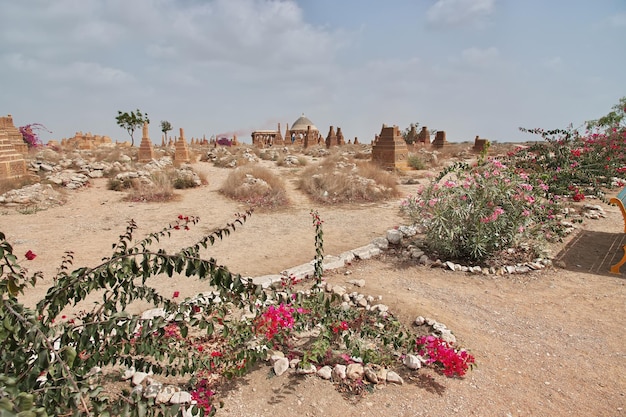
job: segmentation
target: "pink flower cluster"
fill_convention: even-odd
[[[212,410],[211,397],[215,394],[210,388],[208,379],[201,379],[196,386],[195,389],[190,392],[192,399],[196,402],[198,407],[204,410],[205,415],[209,415]]]
[[[440,364],[443,368],[443,374],[449,377],[457,376],[461,377],[465,375],[470,365],[475,364],[475,358],[470,354],[463,350],[458,351],[453,348],[451,344],[439,338],[429,335],[420,337],[416,340],[416,351],[420,355],[427,358],[427,363],[432,364]]]
[[[264,333],[267,339],[269,340],[273,339],[276,335],[285,329],[292,329],[295,322],[293,315],[295,309],[289,304],[285,304],[281,303],[278,307],[273,306],[269,306],[267,310],[257,319],[256,328],[258,333]]]
[[[491,215],[480,220],[483,223],[488,223],[496,221],[500,215],[505,213],[504,209],[500,208],[502,207],[497,206]]]

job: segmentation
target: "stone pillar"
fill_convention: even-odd
[[[340,127],[338,127],[336,136],[337,138],[337,145],[340,146],[345,145],[345,139]]]
[[[188,147],[185,140],[184,136],[184,132],[183,128],[180,128],[180,135],[179,139],[175,142],[175,150],[174,161],[178,163],[190,162],[190,157]]]
[[[154,158],[154,152],[151,140],[149,138],[149,134],[148,123],[144,122],[142,133],[142,139],[139,147],[138,154],[138,162],[151,162]]]
[[[417,137],[417,141],[426,145],[430,144],[430,133],[425,125],[424,127],[423,125],[422,129]]]
[[[329,148],[337,145],[337,137],[335,133],[334,128],[333,126],[330,126],[329,132],[326,138],[325,142],[326,148]]]
[[[446,135],[445,131],[437,131],[435,139],[432,144],[434,148],[441,148],[448,144],[447,140],[446,139]]]
[[[380,135],[377,136],[372,147],[372,161],[387,170],[404,169],[408,169],[408,148],[397,126],[389,127],[383,125]]]

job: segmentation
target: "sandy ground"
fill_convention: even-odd
[[[530,274],[504,277],[476,276],[424,267],[400,265],[392,256],[354,263],[343,270],[327,274],[328,281],[338,283],[353,279],[365,279],[366,285],[358,291],[371,295],[381,295],[395,314],[409,324],[418,314],[445,323],[476,357],[477,367],[463,379],[449,379],[429,371],[404,374],[405,386],[383,386],[362,399],[347,400],[328,383],[314,377],[300,378],[280,377],[268,378],[268,368],[260,367],[226,391],[221,416],[451,416],[626,416],[626,274],[612,275],[597,266],[588,266],[603,254],[597,243],[575,238],[571,247],[561,245],[554,248],[560,267]],[[8,209],[0,212],[0,231],[5,233],[20,256],[30,249],[39,256],[27,266],[33,270],[43,270],[47,278],[24,296],[24,303],[32,305],[44,294],[65,250],[75,252],[75,265],[95,265],[110,249],[131,218],[139,224],[138,237],[161,228],[181,214],[200,216],[199,226],[175,235],[165,248],[173,250],[192,243],[202,234],[233,219],[233,214],[246,208],[221,196],[217,190],[230,171],[199,162],[195,168],[208,174],[209,185],[181,192],[177,202],[161,204],[122,203],[122,194],[106,190],[106,179],[95,180],[90,188],[69,192],[66,205],[26,215]],[[233,271],[248,276],[271,274],[312,260],[315,251],[310,209],[317,208],[324,221],[325,254],[333,255],[367,244],[393,226],[404,223],[398,212],[398,200],[381,203],[318,208],[295,188],[296,169],[276,168],[286,180],[293,204],[289,209],[273,212],[257,212],[235,234],[205,252]],[[581,228],[589,233],[615,237],[623,230],[621,215],[615,207],[606,206],[607,219],[586,222]],[[153,284],[164,293],[179,290],[183,298],[208,289],[196,280],[157,278]],[[409,185],[400,187],[405,195],[413,190]],[[568,259],[567,252],[577,250],[579,255]]]

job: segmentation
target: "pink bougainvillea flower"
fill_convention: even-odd
[[[30,261],[35,259],[37,255],[36,254],[31,251],[33,250],[28,250],[25,255],[26,259]]]

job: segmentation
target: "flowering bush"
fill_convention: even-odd
[[[183,233],[199,221],[196,217],[182,215],[162,230],[132,244],[137,225],[132,221],[113,248],[113,253],[95,267],[82,267],[72,270],[73,253],[67,252],[47,294],[33,309],[20,304],[19,295],[42,278],[41,273],[30,274],[21,267],[4,235],[0,233],[0,355],[3,365],[0,371],[0,414],[45,416],[52,415],[76,415],[172,416],[181,414],[181,405],[164,405],[125,390],[120,392],[108,384],[109,377],[98,369],[124,367],[153,373],[163,380],[173,377],[172,383],[180,383],[180,377],[189,377],[187,387],[193,401],[192,413],[213,415],[217,412],[216,400],[222,380],[247,373],[256,362],[264,360],[268,349],[279,349],[290,359],[299,359],[302,366],[318,366],[359,361],[386,365],[398,363],[398,352],[412,350],[416,336],[391,314],[375,309],[344,309],[340,297],[321,291],[323,267],[322,220],[317,212],[311,211],[316,233],[315,278],[310,290],[297,289],[298,280],[289,276],[276,289],[266,290],[218,265],[214,259],[201,259],[200,252],[231,233],[250,213],[238,217],[236,221],[201,238],[198,242],[173,254],[151,246],[174,233]],[[214,293],[181,300],[180,290],[164,296],[149,284],[149,279],[158,274],[194,276],[208,281]],[[128,314],[125,307],[138,299],[163,309],[164,314],[148,319]],[[457,377],[463,368],[441,353],[433,364],[454,367]],[[69,305],[92,306],[91,310],[70,314],[65,311]],[[102,301],[94,305],[84,302],[96,290]],[[24,257],[31,261],[36,255],[29,250]],[[363,390],[363,380],[356,383]]]
[[[585,194],[604,198],[605,189],[626,184],[626,115],[626,96],[620,100],[609,114],[597,120],[587,122],[585,131],[580,132],[571,128],[554,130],[532,129],[519,129],[526,132],[540,135],[545,140],[526,148],[521,148],[509,155],[510,163],[529,172],[535,177],[540,178],[549,185],[549,191],[557,195],[570,196],[575,201],[582,201]]]
[[[18,128],[24,140],[27,144],[29,148],[35,148],[43,145],[35,130],[44,130],[50,133],[52,133],[47,130],[45,126],[39,123],[35,123],[33,124],[29,124]]]
[[[453,348],[451,344],[439,338],[429,335],[419,337],[416,341],[416,352],[420,355],[426,358],[426,363],[431,364],[435,364],[442,368],[442,373],[449,377],[461,377],[465,375],[467,371],[475,362],[475,358],[465,350],[457,350]]]
[[[448,259],[483,262],[502,251],[512,247],[518,247],[523,243],[537,250],[541,248],[541,243],[559,238],[564,234],[564,228],[559,222],[561,207],[559,199],[548,192],[549,186],[540,179],[533,178],[521,170],[509,167],[495,158],[473,167],[458,163],[443,171],[441,175],[419,191],[402,202],[401,209],[414,224],[420,224],[425,227],[426,243],[431,250]]]

